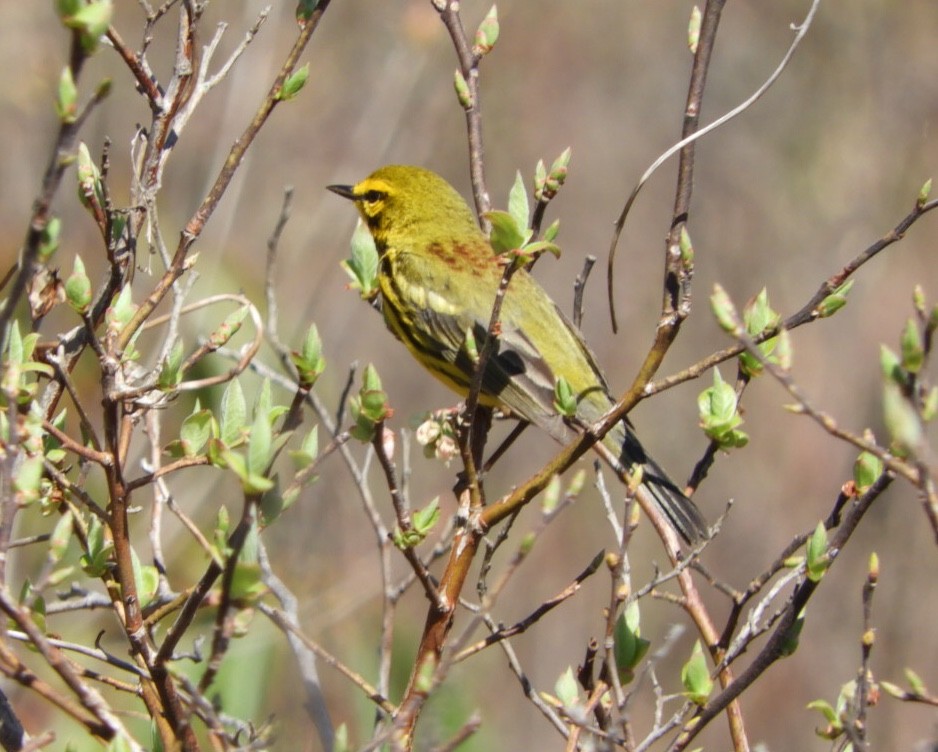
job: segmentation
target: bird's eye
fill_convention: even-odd
[[[376,190],[370,190],[364,194],[363,199],[366,203],[376,203],[380,201],[384,198],[385,194],[380,191]]]

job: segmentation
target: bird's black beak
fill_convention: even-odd
[[[354,201],[358,198],[354,191],[354,186],[342,185],[330,185],[326,186],[328,190],[340,196]]]

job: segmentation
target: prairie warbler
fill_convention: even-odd
[[[332,185],[327,189],[354,202],[372,235],[380,256],[378,280],[385,323],[418,361],[445,384],[464,396],[468,392],[475,366],[465,347],[467,331],[472,331],[480,349],[485,339],[503,267],[465,201],[441,176],[415,166],[385,166],[354,186]],[[562,441],[569,437],[569,428],[554,406],[556,381],[563,376],[577,397],[576,418],[585,423],[595,422],[615,403],[594,357],[582,337],[534,278],[522,268],[512,276],[503,301],[496,347],[483,375],[481,397],[484,404],[505,408]],[[642,486],[677,531],[689,542],[698,541],[707,531],[701,513],[644,450],[627,419],[608,432],[602,442],[612,455],[614,468],[621,475],[637,464],[642,466]]]

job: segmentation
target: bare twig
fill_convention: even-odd
[[[578,329],[581,325],[583,316],[583,298],[586,284],[593,266],[597,260],[595,256],[591,255],[587,255],[584,260],[583,268],[576,278],[574,285],[573,316],[573,323]]]
[[[482,56],[473,49],[468,40],[459,12],[459,0],[433,0],[433,4],[451,37],[459,64],[459,73],[467,84],[468,90],[468,98],[463,104],[466,120],[469,149],[470,173],[476,209],[483,229],[487,233],[489,229],[489,222],[484,216],[491,208],[491,202],[485,180],[484,159],[479,89],[479,72],[478,67]]]

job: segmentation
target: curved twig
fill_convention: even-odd
[[[616,222],[608,253],[607,270],[607,292],[613,332],[618,331],[613,293],[614,261],[618,241],[626,219],[636,198],[646,182],[657,169],[674,154],[738,116],[760,99],[778,78],[787,66],[811,25],[820,0],[812,0],[812,4],[803,22],[799,25],[792,26],[796,33],[795,37],[781,62],[765,82],[748,99],[713,122],[679,141],[660,155],[644,173],[631,193]],[[702,28],[701,35],[703,41],[704,33]]]

